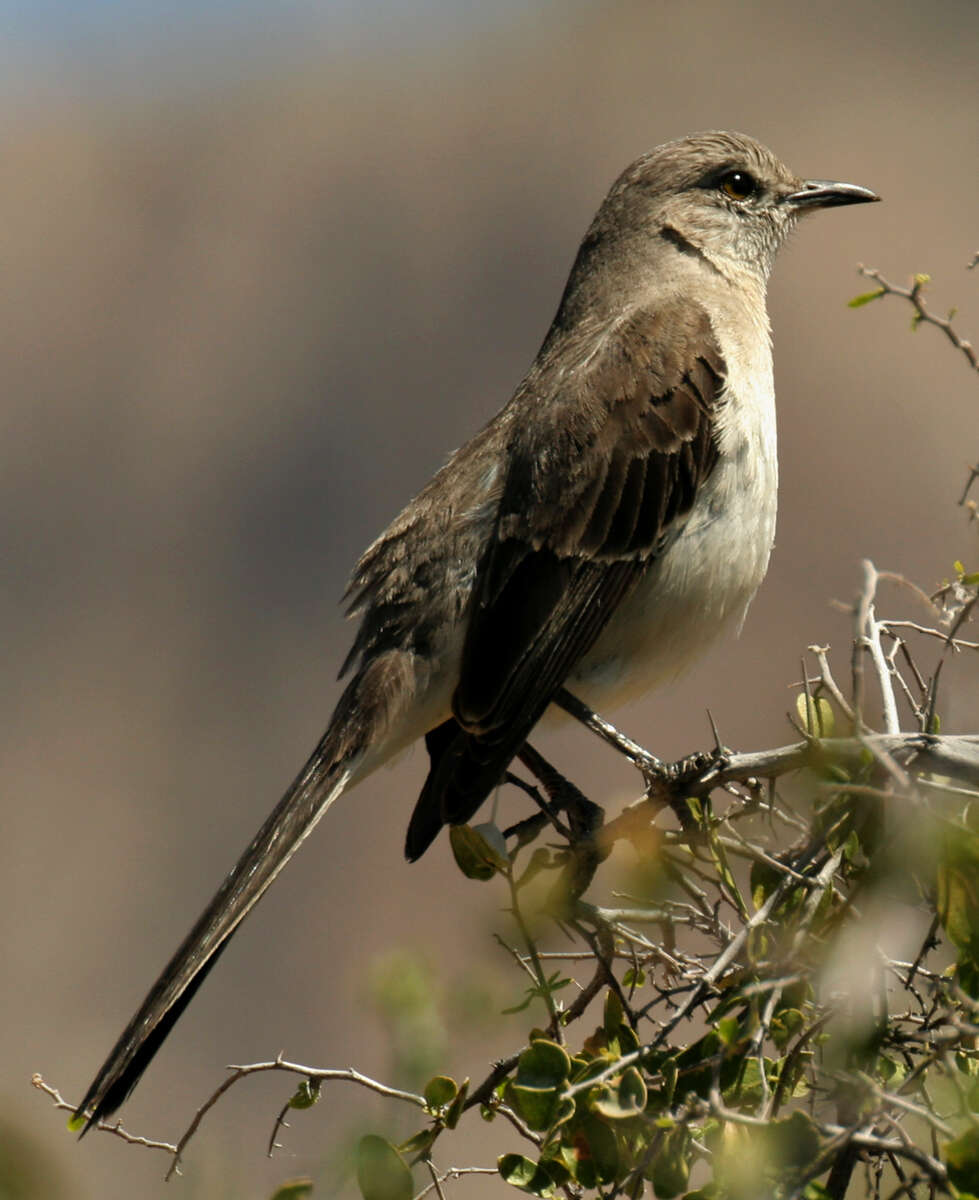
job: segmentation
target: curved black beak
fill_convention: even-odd
[[[877,201],[881,199],[877,194],[863,187],[848,183],[823,180],[807,180],[800,189],[786,196],[784,202],[800,210],[812,209]]]

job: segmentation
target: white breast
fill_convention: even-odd
[[[767,329],[758,331],[752,346],[731,346],[722,329],[717,329],[728,366],[728,380],[719,428],[719,457],[713,472],[699,493],[683,530],[615,615],[610,624],[567,682],[571,690],[598,709],[620,704],[677,675],[727,628],[741,626],[750,601],[766,573],[774,537],[777,495],[776,429],[771,355]]]

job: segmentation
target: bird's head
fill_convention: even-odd
[[[633,162],[614,184],[593,225],[632,242],[652,236],[671,240],[677,248],[703,257],[727,274],[748,272],[765,277],[784,238],[800,216],[821,208],[874,201],[880,198],[867,188],[848,183],[801,179],[762,144],[744,134],[726,132],[709,132],[692,135],[660,146]]]

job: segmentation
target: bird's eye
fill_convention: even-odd
[[[747,172],[735,170],[727,173],[720,179],[719,184],[721,188],[728,197],[737,200],[742,200],[746,199],[755,193],[758,187],[756,180]]]

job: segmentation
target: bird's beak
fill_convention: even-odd
[[[785,203],[801,211],[819,208],[879,201],[880,197],[875,193],[863,187],[849,183],[820,180],[807,180],[800,189],[784,197]]]

